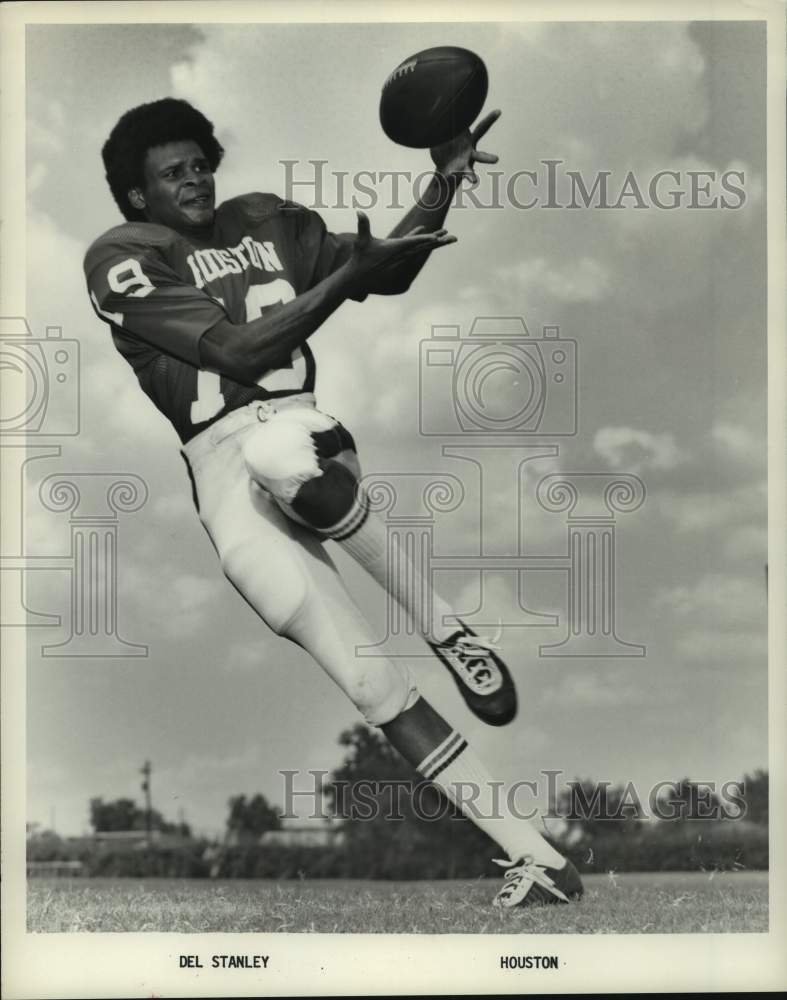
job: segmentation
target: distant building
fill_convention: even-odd
[[[102,831],[87,836],[67,838],[69,844],[92,849],[133,850],[144,850],[152,847],[160,850],[178,848],[190,843],[189,839],[184,837],[180,834],[164,833],[158,830],[152,830],[150,834],[143,830],[125,830],[121,831]]]
[[[87,874],[86,869],[82,861],[74,859],[62,859],[60,860],[36,861],[28,860],[26,866],[26,874],[28,878],[37,877],[67,877],[82,876]]]
[[[342,846],[345,842],[345,833],[339,826],[327,825],[323,826],[313,823],[287,826],[277,830],[266,831],[260,838],[259,843],[263,846],[287,846],[322,847],[326,848]]]
[[[273,846],[332,847],[344,845],[345,835],[340,824],[315,821],[297,821],[286,822],[281,829],[266,831],[260,835],[246,831],[232,830],[228,832],[222,848],[244,846]]]

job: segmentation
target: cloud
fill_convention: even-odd
[[[574,262],[558,264],[543,257],[525,259],[513,266],[506,266],[500,270],[500,276],[516,284],[517,290],[529,298],[536,294],[560,302],[575,303],[597,302],[605,298],[611,288],[611,276],[608,267],[598,260],[584,255]]]
[[[33,164],[27,177],[27,188],[28,196],[32,196],[42,185],[48,173],[48,167],[40,161]]]
[[[145,564],[133,564],[126,560],[120,568],[120,599],[126,615],[137,623],[137,629],[141,629],[141,622],[155,623],[155,636],[142,635],[134,641],[148,642],[165,638],[182,638],[215,630],[215,609],[221,606],[227,594],[227,585],[220,573],[210,579],[188,572],[182,572],[168,564],[149,566]]]
[[[555,705],[578,704],[593,708],[612,707],[633,704],[641,704],[642,692],[633,681],[639,679],[629,667],[601,675],[588,669],[562,674],[557,684],[540,695],[541,704]]]
[[[709,106],[705,60],[686,23],[615,23],[555,23],[542,26],[536,34],[529,24],[524,29],[526,40],[531,31],[538,44],[524,46],[520,37],[512,34],[500,54],[519,64],[513,92],[523,105],[523,124],[529,136],[528,149],[554,148],[556,134],[589,136],[594,147],[613,165],[623,157],[635,166],[655,151],[674,148],[679,137],[697,134],[708,120]],[[499,59],[493,66],[499,75],[512,69]]]
[[[691,586],[679,586],[660,590],[653,601],[657,609],[669,609],[676,619],[690,620],[696,624],[711,623],[721,632],[733,631],[755,623],[764,625],[766,612],[765,580],[757,581],[750,578],[721,573],[708,573]]]
[[[176,493],[163,494],[156,497],[151,508],[152,517],[178,521],[184,517],[194,516],[195,510],[193,501],[186,491],[181,490]]]
[[[687,37],[683,32],[673,32],[665,33],[661,46],[657,51],[657,65],[666,75],[680,73],[684,74],[687,78],[697,80],[701,78],[705,69],[705,60],[694,44]]]
[[[482,595],[481,586],[483,582],[483,609],[497,624],[484,635],[499,645],[505,645],[504,632],[505,626],[518,621],[518,616],[510,612],[516,601],[515,577],[511,574],[507,575],[486,573],[482,579],[477,571],[472,571],[469,580],[463,584],[453,604],[456,609],[468,616],[478,610]]]
[[[595,434],[593,444],[595,451],[614,469],[624,469],[636,474],[646,469],[670,470],[686,459],[671,433],[656,434],[628,427],[615,427],[607,426],[599,429]]]
[[[756,436],[746,427],[721,422],[714,425],[711,434],[717,449],[725,458],[730,459],[747,466],[753,465],[758,466],[762,465],[765,452],[765,441],[763,437]]]
[[[732,635],[715,629],[694,629],[679,637],[676,642],[676,651],[680,657],[689,662],[700,662],[712,664],[735,662],[740,666],[749,665],[756,661],[764,662],[767,657],[768,646],[766,633],[764,628],[760,631],[746,631]]]
[[[761,517],[763,524],[766,515],[767,483],[762,481],[742,485],[723,492],[719,489],[713,490],[699,490],[693,493],[681,494],[665,492],[652,496],[651,502],[656,504],[663,516],[674,523],[680,532],[711,532],[730,525],[750,524],[754,518]]]
[[[524,42],[533,47],[540,47],[549,39],[550,25],[542,22],[519,22],[511,21],[501,25],[496,26],[498,34],[497,41],[501,47],[514,46],[518,47],[519,43]]]
[[[221,662],[222,669],[229,673],[248,673],[252,671],[258,671],[265,662],[265,658],[271,647],[277,647],[280,643],[279,637],[273,633],[259,630],[253,642],[232,642]]]
[[[38,113],[27,117],[25,125],[25,134],[27,143],[33,157],[40,156],[52,156],[63,151],[66,126],[65,115],[62,104],[57,101],[50,101],[42,107],[37,108]]]
[[[733,530],[726,535],[723,545],[723,553],[731,559],[756,559],[764,563],[768,553],[768,537],[767,526],[750,524],[741,526]]]

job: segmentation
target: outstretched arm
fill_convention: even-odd
[[[390,233],[389,237],[398,237],[415,231],[428,233],[440,230],[446,218],[453,194],[464,179],[476,185],[479,179],[473,168],[475,163],[493,164],[498,161],[498,155],[478,150],[477,143],[489,130],[501,115],[501,111],[495,110],[484,117],[472,131],[468,129],[448,142],[430,150],[432,160],[436,168],[425,193]],[[426,253],[417,259],[399,262],[380,277],[378,284],[372,290],[380,294],[396,294],[406,291],[423,266],[430,254]]]
[[[264,373],[287,363],[294,350],[302,345],[347,298],[367,291],[381,273],[398,264],[404,265],[456,240],[442,229],[429,233],[416,232],[386,239],[376,239],[371,235],[368,218],[359,211],[357,232],[349,259],[329,275],[306,292],[250,322],[236,325],[226,318],[203,333],[199,345],[200,367],[229,376],[242,384],[254,385]]]

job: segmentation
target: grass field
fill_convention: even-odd
[[[621,933],[764,932],[768,931],[768,876],[766,872],[670,873],[584,876],[586,894],[580,903],[569,906],[542,906],[500,913],[489,905],[499,883],[488,880],[430,882],[186,880],[152,879],[33,879],[28,882],[28,929],[33,932],[218,932],[497,933]]]

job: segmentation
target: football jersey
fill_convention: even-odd
[[[330,234],[319,214],[269,194],[249,194],[226,201],[216,211],[212,237],[205,239],[184,236],[165,226],[144,222],[130,222],[106,231],[87,251],[84,264],[90,298],[98,315],[109,324],[116,347],[133,368],[143,390],[172,423],[184,443],[225,414],[252,401],[314,390],[315,360],[307,344],[296,350],[283,367],[265,372],[252,387],[200,368],[199,342],[203,334],[224,319],[240,325],[278,308],[321,281],[350,257],[353,236]]]

